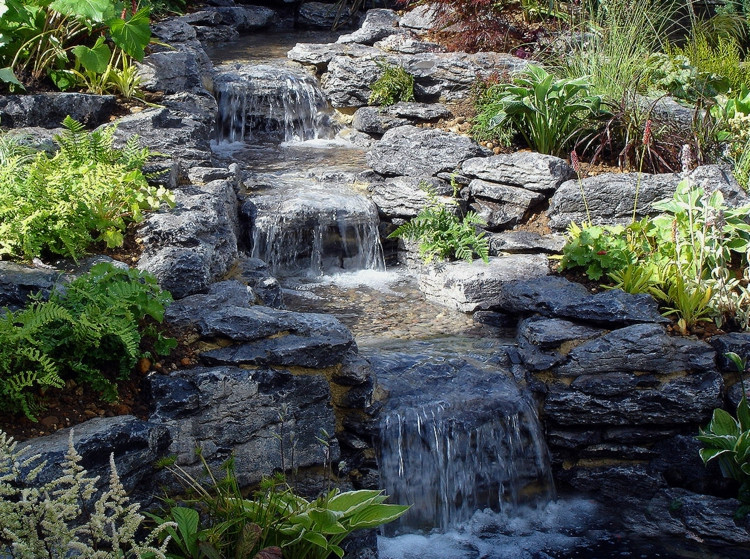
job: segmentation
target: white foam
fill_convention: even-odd
[[[397,294],[391,289],[394,285],[404,281],[404,276],[402,272],[392,271],[367,269],[348,272],[337,273],[320,278],[321,283],[334,285],[343,289],[352,289],[360,287],[367,287],[384,293],[393,294]]]
[[[322,139],[318,138],[301,141],[299,140],[284,141],[279,145],[283,148],[300,148],[323,149],[334,149],[338,148],[353,149],[362,149],[350,142],[341,138],[329,139]]]

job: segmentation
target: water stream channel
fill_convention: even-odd
[[[331,313],[344,322],[354,334],[361,353],[371,362],[379,384],[388,396],[382,414],[377,452],[382,485],[395,502],[414,504],[407,515],[378,539],[382,559],[431,558],[435,559],[611,557],[684,557],[681,553],[647,547],[610,530],[610,523],[593,502],[582,498],[557,498],[541,428],[529,396],[516,383],[504,348],[513,344],[500,333],[477,324],[470,316],[426,302],[407,270],[386,267],[379,239],[377,209],[358,187],[358,174],[366,169],[363,151],[338,137],[339,129],[314,78],[284,57],[294,43],[332,41],[330,34],[285,32],[251,36],[229,47],[208,52],[222,74],[215,84],[220,113],[214,150],[217,158],[240,163],[247,175],[244,212],[254,224],[248,240],[253,255],[266,261],[282,282],[287,309]]]

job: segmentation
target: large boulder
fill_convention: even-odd
[[[45,297],[62,281],[62,274],[54,269],[29,266],[10,262],[0,261],[0,309],[7,307],[13,310],[26,306],[30,294],[40,294]]]
[[[575,176],[574,170],[562,159],[549,155],[545,155],[534,152],[516,152],[512,154],[503,154],[482,158],[469,159],[462,164],[461,171],[466,176],[505,185],[518,187],[537,192],[553,192],[565,181]]]
[[[415,177],[394,177],[373,184],[371,193],[373,202],[377,205],[380,214],[390,219],[406,219],[414,217],[429,203],[429,197],[427,191],[423,188],[426,184],[439,196],[448,197],[452,195],[452,187],[445,181],[432,177],[421,178]]]
[[[436,25],[437,11],[437,4],[425,3],[427,4],[421,4],[403,15],[400,21],[400,26],[420,30],[428,30],[432,28]]]
[[[150,214],[137,232],[143,243],[143,253],[138,263],[139,268],[153,273],[159,280],[162,287],[170,291],[177,298],[205,290],[210,283],[225,275],[238,257],[237,244],[239,226],[237,219],[237,200],[233,186],[229,181],[219,180],[207,184],[201,188],[191,187],[183,188],[175,192],[176,207],[168,211]]]
[[[404,32],[398,27],[399,17],[394,10],[386,9],[372,9],[367,12],[360,28],[350,34],[341,36],[337,39],[336,43],[357,43],[371,45],[377,41],[395,33]]]
[[[428,128],[420,128],[413,126],[403,126],[389,130],[367,155],[367,163],[378,173],[388,176],[403,175],[419,177],[433,176],[440,172],[452,172],[466,159],[489,153],[469,138],[450,132]]]
[[[168,94],[184,91],[192,91],[205,89],[201,67],[195,57],[189,53],[178,51],[164,51],[151,54],[144,58],[143,62],[138,65],[139,74],[141,78],[141,86],[148,91],[161,91]]]
[[[467,189],[474,200],[469,206],[486,222],[489,231],[495,231],[501,228],[508,228],[521,222],[530,210],[546,199],[543,194],[522,188],[477,179],[473,179]]]
[[[355,43],[342,44],[340,43],[297,43],[287,54],[288,58],[299,63],[314,66],[320,71],[324,70],[332,59],[337,56],[359,57],[368,55],[373,56],[377,56],[379,51],[375,48]]]
[[[58,128],[66,116],[70,116],[76,120],[92,128],[108,121],[116,106],[115,95],[95,95],[80,93],[46,93],[31,95],[10,95],[0,96],[0,122],[4,128],[15,128],[39,126],[45,128]]]
[[[344,23],[350,14],[349,9],[346,5],[340,12],[337,4],[318,2],[304,2],[300,6],[297,12],[296,24],[301,27],[305,28],[330,30],[337,21]]]

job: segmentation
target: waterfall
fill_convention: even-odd
[[[412,507],[396,526],[386,527],[390,532],[428,532],[435,528],[445,531],[469,520],[476,511],[486,509],[508,513],[522,505],[547,502],[555,495],[547,450],[536,413],[507,370],[497,364],[481,362],[454,349],[450,355],[429,351],[410,355],[406,352],[372,357],[379,380],[389,393],[381,415],[376,447],[381,481],[392,502],[409,503]]]
[[[213,88],[218,106],[216,137],[217,141],[271,140],[289,142],[333,138],[337,130],[332,120],[327,101],[316,80],[303,70],[279,65],[262,64],[258,65],[227,65],[219,67]]]

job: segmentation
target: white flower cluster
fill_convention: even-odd
[[[115,468],[114,455],[110,456],[111,473],[109,485],[94,502],[98,477],[89,477],[85,469],[80,465],[81,457],[74,448],[71,430],[68,453],[63,464],[63,475],[45,484],[35,483],[45,464],[38,456],[24,457],[25,449],[17,450],[17,443],[0,430],[0,557],[26,559],[82,557],[88,559],[142,558],[165,559],[168,537],[156,548],[156,540],[169,523],[161,525],[139,543],[137,534],[145,517],[138,512],[139,505],[129,501]]]

